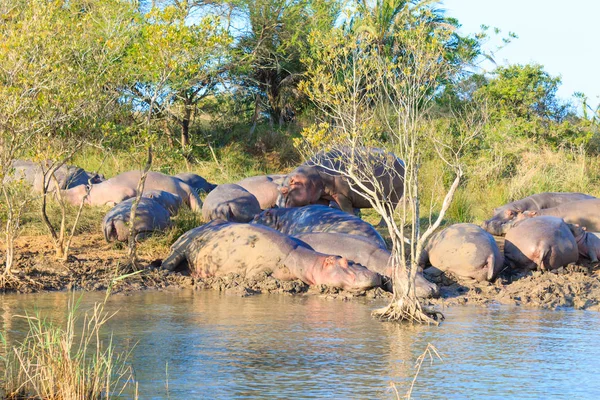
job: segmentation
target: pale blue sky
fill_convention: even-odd
[[[479,32],[481,24],[501,28],[502,36],[512,31],[520,37],[495,54],[496,63],[500,65],[535,62],[543,65],[545,70],[553,76],[562,76],[562,82],[558,94],[565,99],[571,99],[572,94],[577,91],[585,93],[594,106],[599,103],[600,87],[600,0],[571,0],[567,1],[551,0],[442,0],[442,8],[447,11],[447,15],[457,18],[462,25],[461,32],[466,33]],[[490,50],[494,49],[498,42],[490,41],[486,47]],[[493,69],[488,63],[484,68]]]

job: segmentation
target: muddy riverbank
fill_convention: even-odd
[[[194,279],[184,273],[169,273],[158,268],[160,252],[142,248],[140,252],[141,272],[123,279],[125,261],[125,249],[105,243],[101,235],[93,234],[74,238],[72,255],[66,262],[58,261],[54,258],[51,244],[45,236],[20,237],[17,243],[16,262],[13,270],[14,280],[8,284],[6,292],[28,293],[69,290],[104,291],[111,287],[112,292],[131,292],[143,290],[158,290],[184,288],[193,288],[201,290],[215,290],[242,296],[250,296],[263,293],[277,293],[306,296],[319,296],[338,299],[369,298],[391,298],[390,294],[378,288],[363,292],[353,293],[321,286],[311,287],[300,281],[282,282],[264,273],[248,280],[237,275],[200,280]],[[570,308],[600,311],[600,267],[596,265],[572,265],[555,272],[532,272],[516,274],[503,273],[495,283],[458,279],[454,277],[425,270],[426,277],[440,286],[440,298],[427,300],[431,304],[442,308],[457,305],[490,305],[495,303],[547,309]]]

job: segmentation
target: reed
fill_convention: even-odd
[[[91,309],[83,313],[78,313],[79,301],[73,297],[69,302],[67,317],[63,327],[40,317],[39,313],[34,316],[15,316],[27,320],[28,331],[24,340],[13,345],[9,345],[5,337],[1,336],[4,347],[4,355],[0,360],[3,372],[0,391],[6,399],[34,398],[55,400],[107,399],[121,395],[127,387],[134,382],[132,369],[127,361],[131,352],[116,352],[111,335],[107,337],[102,333],[106,323],[114,314],[107,313],[104,309],[104,303],[98,303]]]

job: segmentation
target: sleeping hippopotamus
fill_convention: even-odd
[[[176,178],[187,184],[191,187],[198,193],[202,192],[206,193],[210,193],[217,185],[210,183],[205,179],[197,174],[191,173],[180,173],[173,176]]]
[[[519,214],[515,220],[519,220],[523,218],[545,216],[552,216],[563,219],[566,223],[577,224],[581,226],[585,226],[588,230],[595,231],[600,231],[600,199],[589,199],[565,203],[555,207],[543,209],[535,211],[525,211]]]
[[[595,199],[595,197],[583,193],[557,192],[546,192],[535,194],[526,198],[509,203],[494,210],[494,216],[490,219],[483,222],[482,227],[491,234],[499,236],[505,235],[512,225],[517,214],[524,211],[536,211],[555,207],[559,205],[582,200],[591,199]]]
[[[360,265],[349,262],[345,258],[317,253],[299,241],[265,226],[234,223],[216,220],[205,225],[188,231],[173,244],[169,256],[162,262],[162,267],[168,270],[174,270],[186,260],[193,275],[202,278],[238,273],[249,278],[261,272],[269,272],[274,277],[281,280],[290,280],[299,279],[310,285],[326,285],[351,290],[361,290],[381,286],[381,276]]]
[[[218,219],[235,222],[248,222],[261,212],[260,206],[257,200],[253,195],[243,188],[235,184],[223,184],[218,186],[205,198],[202,210],[203,221],[207,222]]]
[[[162,231],[168,228],[171,224],[169,212],[160,204],[152,198],[141,197],[137,206],[135,219],[136,241],[140,240],[150,235],[156,231]],[[118,241],[124,242],[128,240],[130,231],[129,222],[132,206],[135,198],[130,198],[118,204],[106,214],[102,222],[104,235],[107,242]]]
[[[57,186],[61,190],[74,187],[91,182],[92,184],[101,182],[105,179],[102,175],[89,173],[81,168],[75,166],[63,165],[58,168],[53,174],[53,176],[48,175],[44,181],[44,172],[40,163],[24,160],[14,160],[12,163],[12,172],[5,177],[4,183],[21,180],[29,184],[35,193],[42,193],[44,182],[47,184],[47,192],[55,191]],[[49,169],[51,165],[49,161],[45,161],[43,166],[45,170]]]
[[[275,207],[279,193],[278,189],[285,179],[285,175],[265,175],[263,176],[259,176],[249,177],[237,182],[237,184],[255,196],[259,203],[262,210]]]
[[[430,265],[442,271],[449,271],[461,277],[472,278],[478,281],[493,281],[503,268],[504,258],[491,234],[474,224],[462,223],[449,226],[435,235],[428,241],[421,254],[418,264],[424,268]]]
[[[150,198],[157,202],[162,206],[169,212],[171,216],[176,216],[183,202],[182,198],[179,196],[168,192],[156,190],[149,191],[144,191],[142,198]]]
[[[137,186],[142,175],[142,171],[127,171],[96,185],[92,185],[92,194],[88,203],[92,205],[105,204],[110,204],[118,197],[127,198],[136,195]],[[183,202],[196,212],[200,212],[202,207],[202,203],[196,192],[188,185],[179,179],[157,172],[149,171],[147,176],[144,188],[144,193],[155,190],[164,191],[177,195],[182,198]],[[80,204],[87,188],[79,186],[62,192],[63,197],[71,204]]]
[[[342,211],[338,209],[320,205],[310,205],[305,207],[293,208],[277,208],[266,210],[256,216],[251,223],[265,225],[273,228],[283,233],[291,236],[295,236],[301,233],[314,232],[327,232],[344,233],[364,237],[376,245],[386,249],[386,244],[384,240],[374,227],[366,222],[355,216]]]
[[[577,261],[579,253],[576,241],[572,232],[562,219],[551,216],[543,216],[534,218],[527,218],[517,221],[507,233],[505,239],[504,254],[507,262],[512,268],[529,269],[553,270]]]
[[[124,200],[135,197],[137,191],[127,186],[123,186],[112,183],[108,180],[100,184],[92,185],[89,189],[89,195],[85,199],[85,204],[93,206],[114,206]],[[81,185],[65,190],[59,192],[63,200],[73,205],[79,205],[83,201],[88,189],[88,185]]]
[[[387,250],[376,245],[364,237],[339,233],[319,232],[317,233],[304,233],[298,234],[294,237],[309,245],[314,250],[321,253],[341,256],[364,266],[371,270],[390,278],[392,274],[391,253]],[[436,297],[440,294],[437,285],[428,281],[418,272],[416,278],[416,295],[423,298]]]
[[[347,180],[342,174],[349,168],[350,150],[345,148],[319,153],[287,175],[279,189],[280,193],[277,202],[277,207],[298,207],[313,204],[321,204],[335,201],[344,212],[353,213],[353,208],[371,208],[370,202],[360,193],[352,190]],[[383,197],[392,203],[394,208],[403,196],[404,162],[391,153],[387,153],[380,149],[370,148],[368,149],[357,149],[356,156],[358,168],[364,170],[373,168],[374,175],[383,187]],[[364,185],[373,190],[372,184],[365,180]],[[360,164],[366,167],[360,168]]]
[[[567,224],[569,227],[575,238],[580,256],[587,258],[592,262],[598,262],[600,255],[600,233],[588,232],[585,227],[582,227],[577,224]]]

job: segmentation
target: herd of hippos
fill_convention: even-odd
[[[206,223],[183,234],[171,247],[170,252],[161,265],[172,272],[188,267],[193,277],[204,278],[237,273],[248,277],[265,272],[280,280],[301,280],[309,285],[325,285],[353,291],[379,287],[390,290],[391,256],[384,240],[375,228],[354,214],[355,210],[371,206],[359,192],[354,191],[339,172],[346,168],[344,150],[319,153],[286,175],[254,176],[232,184],[212,185],[196,174],[186,173],[171,176],[156,172],[148,173],[134,223],[137,240],[171,226],[171,218],[183,205],[200,214]],[[422,268],[450,272],[460,277],[492,282],[506,268],[514,270],[555,270],[584,258],[595,263],[600,256],[600,235],[592,232],[600,232],[600,199],[581,193],[548,193],[533,195],[495,209],[492,217],[480,226],[466,223],[452,225],[435,234],[427,243],[418,262]],[[40,163],[18,160],[13,162],[12,172],[5,180],[18,180],[30,184],[35,192],[41,192],[43,186],[73,205],[113,206],[101,222],[106,241],[127,241],[129,236],[129,218],[141,175],[141,171],[128,171],[106,180],[101,175],[91,174],[78,167],[64,165],[56,171],[51,179],[45,178]],[[384,167],[381,149],[371,149],[367,162],[373,163],[382,192],[381,197],[395,207],[403,196],[404,163],[394,155],[390,165],[388,152]],[[440,289],[418,272],[415,285],[417,297],[437,297]],[[504,248],[501,252],[493,235],[505,237]],[[203,203],[198,194],[203,192],[207,194]]]

